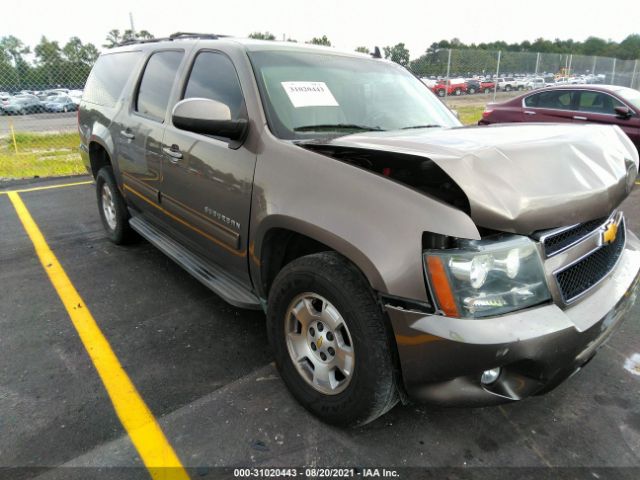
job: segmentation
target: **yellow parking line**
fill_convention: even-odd
[[[63,304],[101,379],[112,402],[116,412],[149,472],[154,480],[165,479],[180,480],[189,478],[180,461],[161,429],[155,418],[137,391],[90,312],[61,265],[17,192],[11,191],[8,195],[24,228],[32,242],[41,263]]]
[[[11,192],[15,192],[20,193],[29,192],[59,188],[63,188],[80,185],[84,185],[93,183],[93,181],[79,181],[81,182],[76,182],[46,186],[21,189],[0,192],[0,194],[8,194]]]

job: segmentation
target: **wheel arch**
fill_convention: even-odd
[[[276,275],[285,265],[301,256],[324,251],[336,251],[357,267],[375,291],[385,290],[385,286],[382,276],[379,271],[367,256],[359,249],[346,239],[342,238],[323,228],[310,222],[282,215],[274,215],[263,221],[251,244],[251,271],[255,286],[258,290],[261,297],[267,298],[272,283]]]

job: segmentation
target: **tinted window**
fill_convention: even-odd
[[[107,54],[99,57],[88,78],[82,100],[92,103],[111,107],[115,105],[121,94],[124,87],[141,55],[141,52],[120,52],[122,53]]]
[[[559,90],[557,91],[547,91],[532,95],[525,99],[525,107],[559,109],[568,110],[572,108],[572,98],[575,92],[564,90]]]
[[[591,91],[581,91],[580,96],[578,110],[594,113],[607,114],[615,114],[614,107],[624,106],[621,102],[606,93]]]
[[[152,55],[146,65],[139,88],[136,104],[136,111],[161,121],[164,119],[170,93],[177,74],[178,68],[183,55],[182,51],[162,51]]]
[[[185,91],[184,98],[205,98],[219,101],[229,106],[233,118],[238,118],[243,108],[243,98],[236,71],[231,61],[222,54],[211,52],[202,52],[197,55]]]

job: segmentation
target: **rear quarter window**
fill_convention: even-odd
[[[103,106],[113,107],[120,97],[125,86],[142,54],[140,51],[130,51],[102,55],[98,59],[87,80],[83,96],[83,100],[87,102]]]

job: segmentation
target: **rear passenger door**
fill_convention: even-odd
[[[174,230],[203,257],[220,266],[247,286],[251,286],[247,265],[247,245],[252,187],[256,155],[244,146],[231,143],[226,139],[181,130],[174,127],[169,118],[163,141],[163,176],[161,188],[162,207],[167,211]],[[233,119],[248,118],[243,94],[235,67],[229,57],[220,51],[204,49],[196,53],[190,66],[178,100],[190,98],[206,98],[222,102],[229,106]]]
[[[529,122],[573,122],[573,113],[576,98],[575,91],[563,89],[552,89],[527,96],[523,101],[523,117],[522,121]]]
[[[124,193],[128,201],[138,209],[153,217],[162,218],[159,206],[159,192],[162,179],[162,138],[165,126],[166,111],[171,93],[177,78],[177,73],[184,56],[184,50],[157,50],[148,57],[134,91],[132,101],[120,120],[116,130],[116,136],[119,147],[118,163],[122,177]]]

